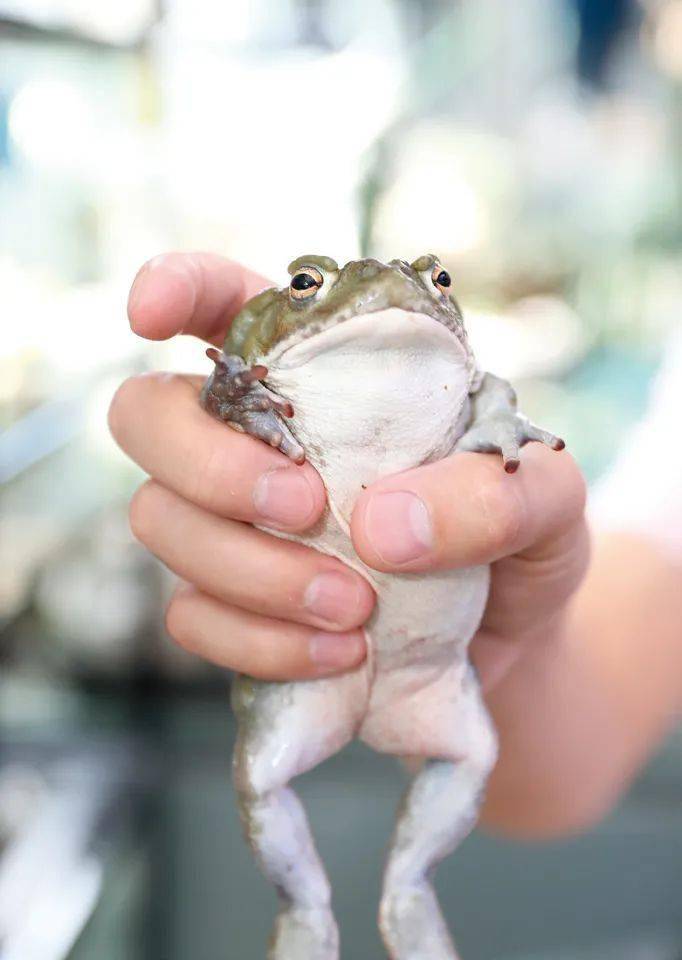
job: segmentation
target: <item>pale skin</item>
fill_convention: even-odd
[[[501,757],[490,780],[483,823],[520,836],[548,836],[582,829],[604,813],[672,722],[682,703],[682,656],[675,635],[682,609],[680,575],[653,546],[599,540],[588,576],[589,543],[583,512],[586,488],[571,456],[534,444],[524,449],[518,474],[505,475],[496,456],[464,453],[378,482],[363,493],[352,516],[353,544],[365,564],[380,570],[419,571],[492,563],[492,591],[472,652],[501,740]],[[282,454],[209,418],[197,402],[204,377],[153,374],[129,379],[116,394],[110,414],[111,430],[121,446],[150,476],[131,503],[131,525],[136,536],[182,579],[166,615],[169,633],[182,646],[221,665],[264,679],[297,679],[343,672],[362,662],[366,652],[361,628],[375,602],[366,580],[334,559],[250,527],[251,521],[293,533],[308,529],[323,512],[325,494],[320,478],[309,464],[294,465]],[[148,263],[138,274],[129,299],[130,326],[141,337],[159,341],[183,332],[220,346],[230,321],[245,301],[269,284],[265,278],[211,254],[169,254]],[[426,506],[434,535],[430,544],[412,557],[409,527],[399,514],[400,498],[380,496],[398,491],[416,494]],[[654,615],[662,628],[650,633]]]

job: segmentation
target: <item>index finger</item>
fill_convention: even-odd
[[[272,284],[268,279],[234,261],[215,254],[202,252],[170,252],[155,257],[143,265],[133,282],[128,301],[128,314],[131,327],[136,334],[147,339],[164,340],[180,333],[193,335],[220,346],[231,322],[246,301]]]
[[[321,515],[325,505],[325,491],[320,476],[309,463],[298,465],[267,444],[234,430],[210,416],[202,408],[199,400],[202,378],[177,375],[146,374],[129,378],[117,390],[109,410],[109,425],[114,438],[126,454],[161,484],[210,513],[289,531],[308,529]]]

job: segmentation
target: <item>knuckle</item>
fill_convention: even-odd
[[[515,547],[520,540],[525,518],[523,503],[515,483],[506,482],[507,477],[489,481],[480,490],[480,499],[485,527],[484,534],[487,546],[493,553],[502,555]]]
[[[260,442],[243,436],[232,428],[217,426],[224,431],[220,443],[206,444],[198,455],[191,482],[190,499],[206,508],[224,516],[251,514],[253,508],[251,500],[252,490],[256,477],[273,466],[269,458],[270,449]]]
[[[195,502],[212,506],[218,506],[224,502],[232,486],[230,482],[232,456],[226,456],[228,444],[210,447],[196,466],[193,496]]]

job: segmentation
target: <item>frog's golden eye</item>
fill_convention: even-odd
[[[437,263],[434,266],[431,276],[432,281],[435,287],[446,296],[451,285],[451,279],[450,274]]]
[[[314,297],[317,292],[324,283],[324,279],[321,273],[315,267],[305,267],[294,274],[290,282],[290,296],[296,300],[302,300]]]

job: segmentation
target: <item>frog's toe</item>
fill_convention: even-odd
[[[293,407],[291,403],[280,399],[260,384],[261,389],[252,391],[242,399],[239,406],[242,411],[257,412],[263,412],[274,411],[288,419],[294,416]]]
[[[537,441],[542,443],[550,447],[556,451],[562,451],[565,447],[565,441],[552,433],[538,427],[533,424],[529,421],[526,426],[525,437],[524,442]]]
[[[273,447],[277,448],[288,457],[298,464],[303,463],[305,459],[305,453],[303,448],[293,436],[286,426],[278,421],[278,425],[270,429],[264,439]]]
[[[275,410],[272,409],[272,405],[268,403],[265,409],[236,409],[232,404],[221,418],[249,435],[261,440],[273,447],[278,449],[296,463],[302,463],[305,459],[305,451]]]
[[[259,384],[260,389],[258,395],[259,401],[263,405],[259,408],[264,410],[271,409],[275,411],[282,416],[288,419],[292,418],[294,414],[293,406],[290,402],[279,397],[265,386]]]
[[[280,451],[296,463],[301,464],[305,461],[306,457],[305,452],[301,444],[297,441],[285,426],[281,434],[281,439],[278,445]]]
[[[502,455],[505,471],[512,473],[519,467],[519,452],[522,440],[519,434],[519,423],[517,417],[492,417],[478,423],[461,437],[456,446],[457,450],[487,453],[496,453]]]

